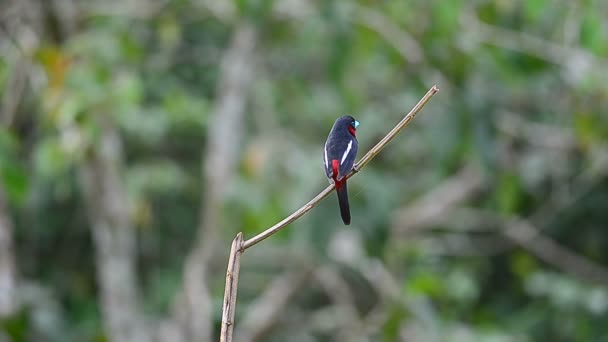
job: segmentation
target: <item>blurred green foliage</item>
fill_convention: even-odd
[[[476,165],[487,180],[479,194],[459,205],[490,211],[507,218],[528,218],[546,235],[565,248],[598,265],[608,264],[608,212],[607,147],[608,127],[608,28],[605,19],[608,7],[604,1],[350,1],[328,2],[243,0],[225,3],[235,11],[222,17],[209,2],[172,0],[152,13],[128,7],[128,2],[107,1],[116,14],[107,14],[91,1],[68,3],[79,8],[76,29],[58,40],[45,29],[40,31],[40,43],[27,59],[28,83],[10,127],[0,127],[0,180],[10,200],[10,213],[15,225],[17,264],[22,277],[47,289],[54,306],[51,328],[35,319],[36,305],[1,323],[0,327],[15,340],[104,340],[96,280],[94,251],[78,176],[80,165],[100,139],[98,116],[108,117],[118,125],[124,145],[123,179],[128,193],[131,218],[138,231],[138,265],[146,311],[153,317],[165,315],[180,283],[183,262],[195,235],[201,198],[201,153],[205,148],[223,53],[239,20],[251,20],[258,31],[254,80],[250,88],[237,174],[227,187],[229,194],[222,212],[221,249],[213,266],[212,290],[216,307],[214,326],[219,322],[225,262],[230,239],[240,230],[248,237],[273,224],[310,199],[326,184],[320,166],[322,145],[334,118],[351,113],[360,121],[359,140],[361,155],[389,130],[433,83],[442,90],[405,131],[349,184],[354,226],[342,227],[333,196],[289,228],[256,247],[259,262],[244,260],[239,298],[239,319],[271,280],[298,259],[338,270],[361,305],[359,315],[364,318],[379,299],[356,268],[347,270],[334,241],[345,228],[360,238],[360,259],[380,261],[391,274],[404,301],[385,302],[380,328],[369,337],[374,341],[421,340],[479,341],[603,341],[608,335],[608,285],[582,278],[540,258],[498,233],[501,228],[487,222],[483,231],[454,231],[452,226],[469,224],[450,220],[404,238],[395,233],[395,215],[465,166]],[[306,286],[263,341],[334,341],[334,327],[317,322],[332,300],[317,284]],[[14,70],[16,49],[6,29],[0,35],[0,95],[6,96]],[[454,235],[468,244],[452,245],[438,243]],[[502,247],[492,248],[497,239]]]

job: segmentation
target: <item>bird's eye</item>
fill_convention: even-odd
[[[356,129],[359,125],[359,123],[356,119],[353,123],[352,121],[352,126]]]

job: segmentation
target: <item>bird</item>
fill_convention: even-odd
[[[334,183],[337,194],[340,210],[342,220],[345,225],[349,225],[351,221],[347,190],[346,177],[353,167],[357,152],[358,146],[356,135],[356,131],[359,123],[356,119],[349,115],[345,115],[338,118],[335,122],[329,134],[324,146],[324,153],[323,160],[325,173],[330,183]]]

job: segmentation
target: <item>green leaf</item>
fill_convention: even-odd
[[[66,171],[71,161],[69,157],[62,148],[58,138],[48,138],[42,141],[36,148],[34,156],[34,163],[36,171],[44,178],[52,179]]]
[[[528,276],[534,272],[538,267],[536,262],[534,258],[533,258],[528,254],[523,252],[519,252],[511,257],[511,267],[512,271],[520,277],[524,278]]]
[[[581,30],[581,41],[582,45],[596,54],[601,55],[608,52],[608,43],[606,42],[608,37],[604,28],[605,22],[605,15],[599,11],[595,10],[587,13],[583,22]]]
[[[506,214],[515,213],[520,203],[520,196],[521,194],[519,177],[515,174],[505,173],[500,176],[498,180],[498,188],[496,192],[498,207],[499,211]]]
[[[547,10],[547,5],[545,0],[529,0],[523,2],[525,13],[529,19],[533,22],[537,21]]]
[[[0,178],[3,184],[9,199],[18,203],[22,203],[26,197],[28,189],[28,179],[26,169],[16,164],[3,163],[0,168]]]
[[[428,295],[432,297],[438,296],[442,295],[444,291],[443,280],[437,275],[426,272],[421,272],[412,276],[409,280],[407,285],[408,289],[414,293]]]

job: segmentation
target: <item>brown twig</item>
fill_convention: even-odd
[[[407,126],[416,115],[426,104],[432,96],[436,94],[439,90],[437,86],[433,86],[425,95],[410,111],[388,134],[370,150],[354,165],[353,170],[346,176],[349,178],[362,169],[405,127]],[[244,242],[243,249],[247,249],[276,233],[292,222],[302,216],[313,208],[333,191],[335,185],[331,184],[314,198],[299,209],[278,223]]]
[[[222,322],[220,338],[220,342],[232,342],[234,323],[238,285],[238,279],[240,268],[240,258],[243,251],[243,237],[242,233],[238,233],[232,243],[230,255],[227,269],[224,299],[223,305]]]
[[[238,233],[236,237],[233,241],[227,269],[225,293],[223,303],[223,309],[220,342],[231,342],[233,334],[235,309],[236,309],[236,299],[238,283],[238,274],[240,267],[240,255],[247,249],[255,245],[281,230],[289,224],[305,214],[313,208],[334,190],[334,186],[332,183],[314,198],[299,209],[278,223],[253,237],[243,242],[242,233]],[[346,176],[349,178],[362,169],[372,159],[406,126],[407,126],[416,115],[439,90],[437,86],[433,86],[410,111],[386,136],[364,155],[359,162],[354,165],[353,170]]]

